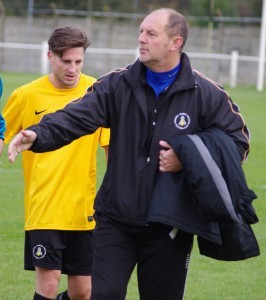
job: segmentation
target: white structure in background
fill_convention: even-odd
[[[261,27],[260,42],[259,58],[258,69],[257,86],[257,90],[259,91],[263,91],[264,76],[265,68],[265,58],[266,38],[266,0],[263,0],[262,9]]]
[[[253,62],[261,64],[257,56],[245,56],[241,55],[236,51],[232,51],[231,54],[200,53],[190,52],[188,54],[191,58],[202,59],[209,60],[207,59],[221,60],[225,60],[230,61],[230,69],[229,80],[228,84],[232,87],[236,87],[237,83],[238,73],[238,65],[240,61]],[[4,43],[0,42],[0,48],[21,49],[38,50],[41,52],[40,59],[40,73],[45,74],[49,73],[49,69],[50,67],[47,55],[48,45],[46,41],[39,44],[33,44],[11,43]],[[91,53],[101,54],[123,55],[131,55],[136,59],[138,56],[138,51],[135,49],[121,49],[99,48],[88,48],[86,52]],[[260,78],[262,86],[263,88],[263,78]],[[263,76],[263,69],[262,74]]]

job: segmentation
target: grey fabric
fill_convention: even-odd
[[[200,153],[207,167],[210,172],[213,179],[222,198],[225,206],[233,220],[237,223],[242,223],[242,221],[241,217],[236,214],[232,201],[227,185],[223,177],[219,168],[216,163],[213,159],[209,151],[202,141],[199,136],[195,135],[188,135],[188,136],[192,141],[195,145]]]

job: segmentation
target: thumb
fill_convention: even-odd
[[[22,136],[22,137],[26,138],[30,138],[31,134],[30,135],[30,131],[26,130],[21,130],[20,132]]]
[[[172,148],[166,141],[165,141],[159,141],[160,146],[162,146],[164,148],[169,148],[167,149]]]

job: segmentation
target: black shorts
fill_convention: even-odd
[[[73,275],[91,275],[92,267],[92,237],[93,231],[72,231],[50,230],[32,230],[30,231],[25,231],[25,240],[24,263],[25,270],[33,270],[38,267],[54,270],[61,270],[62,274]]]

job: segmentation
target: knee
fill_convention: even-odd
[[[49,298],[53,299],[57,294],[58,290],[58,281],[56,280],[48,280],[44,282],[43,282],[41,286],[37,289],[40,294],[44,295]]]
[[[56,297],[58,290],[59,282],[61,274],[61,272],[57,270],[49,270],[37,267],[36,268],[36,292],[39,294],[44,295],[48,298],[52,299]]]
[[[91,287],[84,287],[84,288],[77,290],[74,291],[68,290],[68,294],[70,299],[81,300],[90,300],[91,298]]]

